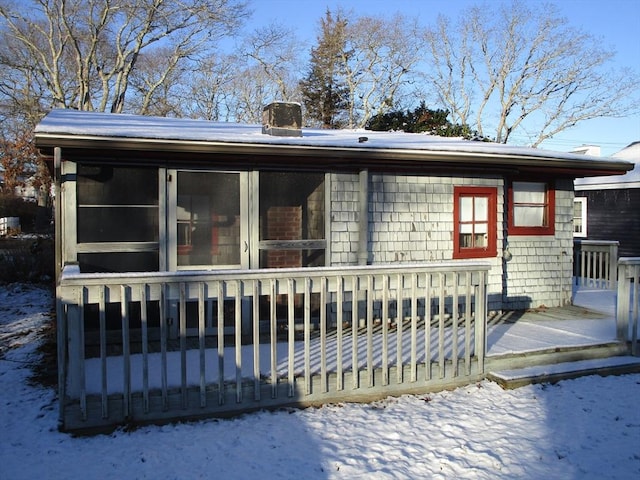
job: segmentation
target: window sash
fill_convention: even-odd
[[[496,255],[496,216],[497,192],[496,188],[474,187],[455,187],[454,192],[454,218],[455,222],[454,253],[454,258],[486,258]]]
[[[508,233],[512,235],[553,235],[555,231],[555,192],[551,183],[543,181],[512,181],[509,187]]]

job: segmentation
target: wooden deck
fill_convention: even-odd
[[[256,409],[316,405],[348,401],[365,402],[388,396],[441,390],[479,381],[497,371],[623,356],[629,353],[628,343],[616,338],[615,291],[577,292],[574,306],[485,315],[483,281],[475,285],[471,280],[487,278],[480,274],[458,274],[448,285],[457,287],[445,295],[445,272],[418,272],[400,273],[383,271],[376,277],[367,271],[361,279],[341,277],[330,283],[324,271],[318,281],[301,281],[306,299],[316,287],[326,306],[337,305],[337,323],[322,315],[317,325],[312,319],[310,309],[305,307],[301,333],[291,305],[287,311],[286,332],[281,332],[278,314],[273,308],[265,331],[261,321],[254,321],[250,343],[239,332],[229,343],[221,324],[216,338],[205,333],[205,291],[235,293],[239,304],[241,292],[249,292],[254,302],[263,287],[273,299],[279,292],[275,281],[248,279],[207,279],[212,285],[195,289],[200,315],[199,337],[189,337],[181,320],[178,339],[169,338],[165,330],[160,332],[160,352],[154,346],[151,330],[142,332],[140,351],[132,346],[138,341],[127,328],[122,336],[122,352],[107,349],[105,331],[102,327],[100,355],[93,356],[82,342],[77,350],[62,351],[74,363],[61,392],[76,392],[66,396],[60,412],[63,429],[78,430],[109,427],[126,423],[143,423],[239,414]],[[67,311],[80,310],[95,296],[103,305],[108,292],[130,301],[133,295],[143,295],[141,305],[147,305],[153,294],[166,301],[164,279],[156,285],[137,288],[86,284],[68,299],[79,298],[79,306],[67,305]],[[374,295],[366,295],[364,319],[358,314],[357,294],[344,301],[351,288],[365,287],[382,300],[374,303]],[[65,328],[79,339],[83,338],[81,314],[69,318]],[[186,284],[180,284],[178,305],[183,312],[191,291]],[[390,313],[399,305],[408,308],[399,319]],[[128,326],[128,309],[122,308],[122,324]],[[293,298],[294,284],[287,280],[288,298]],[[226,288],[221,282],[231,282],[233,289]],[[349,314],[340,306],[352,306]],[[332,294],[340,301],[330,304]],[[239,288],[239,282],[247,282],[246,288]],[[240,315],[236,314],[236,325],[240,326]]]

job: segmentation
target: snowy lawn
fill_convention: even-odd
[[[591,377],[506,391],[487,381],[453,391],[427,395],[392,398],[371,404],[343,404],[314,409],[256,413],[229,420],[216,420],[143,428],[130,432],[119,430],[110,435],[77,438],[57,431],[57,406],[56,391],[30,383],[31,367],[38,359],[37,343],[50,309],[51,295],[44,289],[16,284],[0,288],[0,479],[74,479],[97,478],[139,479],[189,479],[193,478],[258,479],[406,479],[429,478],[619,479],[640,478],[640,375],[601,378]]]

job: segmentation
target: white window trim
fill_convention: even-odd
[[[577,202],[581,204],[581,212],[582,232],[573,232],[573,236],[576,238],[587,238],[587,197],[574,197],[574,203]]]

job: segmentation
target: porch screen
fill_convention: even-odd
[[[238,173],[208,172],[184,172],[178,172],[176,220],[177,224],[177,266],[216,266],[240,264],[240,182]]]
[[[259,183],[259,209],[260,213],[259,230],[260,268],[287,268],[319,266],[325,266],[325,214],[324,173],[278,172],[260,172]]]
[[[108,166],[98,166],[79,163],[77,177],[77,229],[78,259],[82,272],[100,272],[153,271],[158,270],[159,207],[158,202],[159,197],[158,172],[156,168]]]

